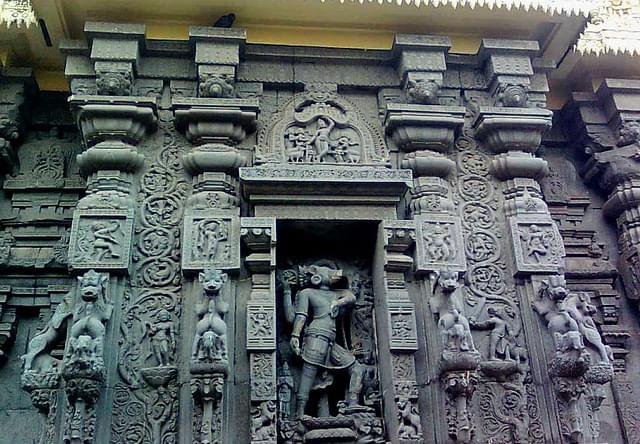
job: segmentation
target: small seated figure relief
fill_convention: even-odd
[[[363,386],[363,372],[353,353],[344,346],[336,343],[338,318],[346,313],[356,302],[356,297],[351,291],[344,289],[348,287],[341,270],[320,263],[300,268],[305,282],[297,292],[293,305],[291,285],[298,282],[296,278],[283,278],[284,299],[283,304],[287,321],[293,324],[290,345],[294,354],[301,357],[303,365],[296,395],[297,406],[295,418],[300,418],[307,413],[307,405],[311,391],[329,387],[333,382],[333,374],[338,371],[347,371],[349,375],[347,402],[348,406],[358,406]],[[327,399],[321,399],[317,409],[319,416],[329,416]]]
[[[192,363],[218,363],[224,365],[228,364],[227,345],[227,327],[223,318],[227,311],[227,305],[222,299],[220,292],[227,279],[227,274],[215,269],[207,269],[199,274],[199,281],[202,285],[206,302],[200,306],[197,312],[199,319],[197,323],[192,349]]]

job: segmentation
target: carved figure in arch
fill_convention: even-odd
[[[156,323],[146,323],[146,327],[150,338],[151,346],[151,353],[156,360],[159,366],[167,366],[171,365],[171,358],[176,348],[176,335],[175,326],[169,311],[164,308],[158,312]]]
[[[320,162],[324,162],[326,157],[330,154],[331,148],[331,143],[330,134],[335,126],[335,122],[328,116],[318,118],[317,123],[317,128],[308,143],[313,144],[315,160]]]
[[[597,311],[596,307],[590,303],[589,293],[583,292],[570,293],[563,303],[563,308],[577,323],[579,330],[583,337],[589,343],[595,347],[599,355],[600,362],[607,364],[611,363],[611,348],[604,344],[596,325],[592,317]]]
[[[286,154],[289,162],[310,162],[313,156],[313,152],[310,146],[310,136],[304,128],[294,126],[289,128],[285,134],[285,137],[290,141],[293,146],[287,149]]]
[[[337,317],[356,303],[356,297],[351,291],[336,287],[347,287],[341,270],[320,264],[316,264],[301,268],[305,283],[304,287],[297,292],[294,307],[291,297],[291,283],[289,278],[283,278],[284,300],[285,317],[293,326],[290,343],[292,351],[304,361],[297,393],[297,408],[296,417],[304,416],[311,390],[329,386],[333,380],[332,373],[339,370],[348,370],[350,377],[348,392],[348,405],[358,405],[363,377],[360,365],[351,351],[336,343],[337,329]]]
[[[519,362],[521,358],[520,354],[522,350],[516,345],[515,338],[516,335],[508,321],[508,316],[504,308],[497,306],[487,308],[488,317],[485,321],[477,322],[472,318],[470,321],[470,326],[476,329],[491,329],[490,335],[489,360],[498,360],[502,359]]]
[[[384,136],[378,125],[371,122],[362,114],[358,106],[334,91],[313,91],[309,90],[295,95],[283,105],[261,129],[258,134],[255,156],[256,164],[285,162],[296,163],[337,163],[342,165],[355,164],[377,164],[388,165],[390,160]]]
[[[346,163],[359,163],[359,156],[350,148],[357,146],[359,143],[352,141],[348,136],[339,136],[336,140],[331,142],[332,152],[337,162]]]
[[[199,320],[196,325],[195,334],[192,347],[192,360],[198,362],[228,362],[226,337],[227,327],[223,318],[228,309],[226,304],[222,299],[220,292],[227,279],[227,274],[215,269],[207,269],[199,274],[199,281],[203,287],[206,303],[197,310]]]
[[[433,313],[438,314],[438,326],[440,333],[443,347],[445,351],[471,352],[476,352],[472,337],[468,320],[463,314],[463,301],[462,289],[459,283],[459,273],[454,271],[443,271],[436,272],[437,280],[436,288],[441,290],[430,299],[430,307]]]

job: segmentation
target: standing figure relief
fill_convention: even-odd
[[[337,343],[337,319],[355,304],[356,298],[352,291],[338,288],[344,286],[346,279],[340,270],[320,265],[311,265],[302,269],[308,281],[308,286],[298,291],[292,305],[290,281],[283,279],[285,313],[287,321],[293,324],[290,342],[291,348],[294,354],[301,357],[303,366],[296,397],[297,404],[296,417],[305,416],[311,391],[325,388],[333,384],[333,373],[340,370],[347,370],[349,374],[347,401],[350,406],[358,405],[362,386],[362,370],[353,353],[343,346]],[[318,407],[319,416],[328,416],[328,399],[323,396]]]

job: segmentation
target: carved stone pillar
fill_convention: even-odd
[[[637,80],[621,79],[604,79],[595,94],[591,92],[576,92],[563,110],[567,138],[577,150],[587,156],[582,173],[585,181],[602,189],[608,197],[602,209],[605,216],[617,222],[619,252],[617,268],[621,274],[626,296],[636,303],[640,298],[640,267],[638,222],[640,218],[640,207],[638,197],[640,193],[640,167],[638,153],[640,146],[640,84]],[[616,372],[612,388],[620,408],[622,421],[628,435],[635,427],[636,405],[633,401],[633,386],[623,372]],[[604,399],[599,385],[590,384],[587,388],[596,387],[591,392],[596,394],[598,400]],[[615,351],[616,341],[605,333],[605,338]],[[618,335],[623,338],[628,332],[622,331]]]
[[[187,173],[192,177],[193,193],[187,200],[184,218],[184,240],[182,246],[182,271],[188,275],[208,268],[236,272],[240,267],[240,215],[237,174],[238,168],[246,164],[246,157],[236,148],[256,127],[256,120],[259,108],[257,100],[235,98],[235,69],[239,62],[239,52],[245,38],[244,30],[194,27],[189,32],[195,50],[195,62],[198,69],[199,98],[173,98],[172,103],[176,126],[195,147],[182,157],[182,163]],[[193,439],[199,442],[226,442],[228,432],[223,417],[227,414],[223,405],[234,401],[228,399],[229,389],[225,385],[228,372],[233,371],[233,363],[228,361],[223,369],[203,369],[196,365],[197,357],[193,354],[190,372],[194,403],[201,406],[200,413],[194,418]],[[197,335],[200,328],[213,329],[202,324],[204,317],[194,327]],[[228,325],[230,342],[233,337],[234,325]],[[193,401],[182,399],[183,405]],[[186,443],[189,439],[185,434],[182,438]],[[206,272],[199,275],[206,280]],[[235,301],[229,301],[233,310]],[[225,329],[230,322],[224,320]],[[207,343],[201,338],[202,346]]]
[[[216,269],[207,268],[199,274],[199,281],[203,290],[203,297],[196,307],[197,319],[191,350],[189,367],[191,391],[193,398],[193,441],[200,443],[224,442],[224,426],[225,381],[229,373],[230,366],[229,351],[229,338],[226,315],[228,311],[228,302],[229,292],[225,291],[228,275]]]
[[[25,361],[32,361],[31,366],[25,366],[24,380],[25,388],[30,389],[34,370],[37,374],[39,365],[67,322],[66,317],[72,314],[63,360],[57,368],[63,380],[67,400],[62,433],[66,442],[103,442],[109,435],[109,409],[99,403],[107,404],[112,400],[108,383],[116,372],[113,357],[118,353],[110,320],[119,317],[119,310],[127,288],[123,280],[130,270],[136,187],[133,175],[143,166],[143,156],[137,152],[136,146],[148,134],[157,128],[157,106],[155,100],[142,97],[131,97],[131,84],[137,58],[140,33],[133,36],[124,31],[120,33],[94,24],[87,24],[87,35],[91,43],[91,55],[87,56],[87,79],[100,86],[87,92],[107,95],[73,95],[69,101],[81,133],[85,151],[76,158],[81,174],[87,178],[87,195],[80,200],[74,213],[69,244],[69,269],[85,274],[79,278],[78,288],[72,291],[58,308],[43,332],[32,340]],[[47,370],[47,386],[55,385],[55,373]],[[67,72],[73,81],[77,73],[71,69]],[[77,60],[68,60],[68,68],[72,68]]]
[[[390,360],[380,361],[381,382],[383,397],[384,417],[389,439],[392,443],[413,444],[423,444],[424,440],[418,404],[418,388],[416,380],[416,364],[414,355],[418,348],[415,305],[409,296],[405,281],[405,273],[410,270],[413,262],[409,252],[415,241],[415,224],[410,221],[382,221],[378,241],[380,246],[374,261],[375,310],[377,326],[379,333],[379,349],[390,351]]]
[[[16,152],[21,141],[26,108],[28,108],[29,102],[28,97],[34,87],[34,82],[31,70],[23,68],[4,68],[2,74],[0,88],[0,184],[4,183],[4,175],[12,173],[16,170],[18,158]],[[15,308],[7,306],[8,294],[0,294],[0,368],[4,365],[7,359],[6,353],[14,343],[17,324],[17,316]],[[16,241],[11,231],[4,229],[0,234],[0,267],[9,265],[13,247]]]
[[[499,45],[485,39],[480,53],[485,59],[485,68],[490,81],[495,106],[479,106],[473,124],[477,136],[494,155],[489,172],[503,183],[504,208],[510,234],[510,243],[515,263],[515,274],[524,281],[520,288],[521,308],[527,340],[532,350],[539,346],[532,343],[539,341],[540,331],[529,315],[528,305],[532,304],[551,334],[553,341],[543,340],[553,351],[552,357],[531,363],[535,367],[546,361],[547,369],[532,368],[533,377],[545,379],[547,370],[553,384],[560,423],[559,431],[569,442],[580,442],[583,438],[583,418],[588,413],[580,399],[585,390],[585,382],[604,384],[611,380],[613,369],[606,353],[600,354],[594,365],[589,366],[590,356],[583,343],[583,335],[598,351],[603,344],[588,311],[592,307],[585,295],[568,292],[564,283],[564,245],[559,231],[542,196],[538,180],[548,173],[547,162],[534,156],[540,144],[543,132],[551,126],[551,112],[542,108],[532,108],[528,93],[533,71],[530,59],[538,45],[519,42]],[[561,328],[556,324],[564,316],[568,316],[569,323]]]
[[[479,361],[479,354],[469,342],[470,334],[462,305],[454,307],[449,302],[450,296],[443,296],[441,305],[436,307],[433,303],[437,297],[434,292],[435,278],[441,273],[453,273],[457,285],[458,272],[466,270],[461,221],[453,203],[447,178],[453,170],[455,164],[447,155],[463,125],[466,110],[462,107],[440,105],[439,90],[446,70],[445,55],[450,45],[448,38],[431,36],[401,36],[396,36],[394,50],[400,52],[399,67],[407,104],[387,103],[385,119],[386,132],[404,154],[400,166],[412,170],[414,178],[410,211],[416,226],[415,272],[431,278],[429,305],[436,316],[441,337],[446,337],[449,331],[466,324],[464,351],[445,340],[426,341],[428,348],[442,348],[437,374],[441,379],[445,398],[448,434],[459,442],[470,442],[472,432],[470,410],[465,406],[471,397],[476,379],[475,370]],[[455,309],[456,318],[451,316]]]
[[[43,331],[32,338],[23,357],[24,369],[21,382],[23,389],[30,393],[34,405],[47,415],[49,438],[52,442],[56,441],[53,424],[57,413],[57,389],[63,387],[66,395],[62,433],[63,441],[69,443],[92,443],[96,440],[97,412],[96,405],[103,391],[108,374],[109,365],[109,349],[107,329],[114,309],[114,302],[108,290],[109,275],[90,270],[78,278],[78,286],[66,295],[51,317]],[[64,357],[60,360],[50,354],[56,344],[66,338]]]
[[[398,59],[398,68],[407,104],[401,103],[387,103],[384,126],[387,134],[404,154],[399,166],[413,171],[414,181],[411,193],[410,211],[413,216],[419,215],[452,213],[453,207],[446,179],[455,164],[445,156],[453,144],[456,133],[462,128],[465,111],[464,107],[442,106],[439,102],[439,90],[446,70],[445,55],[451,45],[448,38],[438,36],[396,35],[393,49]],[[429,268],[419,259],[418,268]],[[428,221],[434,217],[425,216]]]
[[[574,99],[574,108],[573,119],[580,146],[590,157],[585,165],[584,174],[586,182],[594,182],[609,196],[603,207],[604,215],[617,221],[618,241],[620,252],[618,267],[621,272],[627,296],[633,300],[640,300],[640,232],[637,225],[640,220],[640,154],[640,85],[640,81],[617,79],[605,79],[595,95],[591,97],[590,103],[584,103],[586,98],[579,96]]]
[[[281,384],[276,374],[276,315],[275,282],[276,254],[275,256],[276,232],[275,218],[242,218],[241,236],[248,253],[245,259],[245,263],[251,274],[251,292],[247,306],[246,345],[250,363],[251,444],[276,444],[278,435],[276,427],[284,427],[292,417],[292,390],[291,375],[281,375],[283,379]],[[278,400],[278,391],[283,383],[288,387],[289,399],[283,394]],[[276,418],[277,410],[280,416]],[[281,404],[278,410],[277,403]]]

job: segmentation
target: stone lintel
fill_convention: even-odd
[[[355,207],[369,206],[394,207],[400,202],[412,183],[412,172],[408,170],[400,170],[384,168],[330,165],[312,165],[306,166],[266,164],[257,167],[246,167],[238,169],[243,192],[247,199],[257,206],[275,204],[311,208],[320,204],[328,206]]]
[[[462,126],[464,122],[464,116],[466,111],[465,107],[453,106],[429,105],[414,104],[387,103],[385,112],[384,125],[387,132],[390,132],[398,126],[409,124],[416,124],[432,126],[440,126],[458,128]]]
[[[177,126],[181,131],[186,129],[188,139],[196,143],[207,142],[228,138],[240,142],[249,133],[255,131],[257,116],[259,112],[259,103],[257,99],[213,98],[180,98],[172,101]],[[230,123],[242,129],[240,133],[236,131],[226,132],[224,126],[221,131],[220,123]]]
[[[142,42],[145,40],[146,26],[143,24],[121,23],[97,22],[85,22],[84,32],[90,44],[95,39],[135,40]]]

